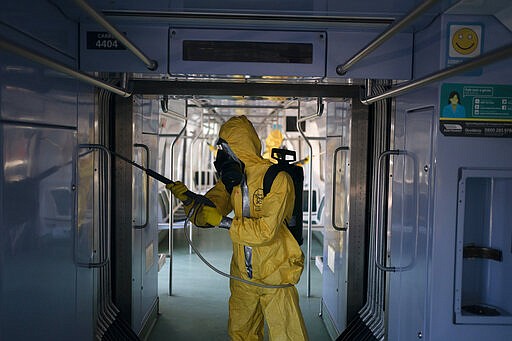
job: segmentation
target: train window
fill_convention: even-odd
[[[309,192],[308,190],[304,190],[303,193],[303,201],[302,199],[303,204],[302,206],[303,212],[304,212],[308,211],[308,198]],[[317,193],[314,189],[312,197],[312,212],[314,212],[317,210],[316,193]]]
[[[194,174],[194,184],[197,186],[210,186],[215,184],[216,183],[215,172],[211,171],[204,171],[198,172],[200,171],[195,171]]]
[[[54,189],[50,192],[53,199],[55,203],[56,212],[57,216],[61,216],[66,217],[70,216],[71,212],[71,203],[72,203],[70,190],[66,188],[57,188],[59,189]]]
[[[286,116],[286,131],[289,132],[296,132],[298,131],[297,124],[297,117],[295,116]],[[306,122],[304,121],[300,123],[302,131],[305,132],[306,130]]]
[[[309,64],[313,64],[313,44],[305,43],[260,42],[232,41],[215,41],[193,40],[183,40],[183,60],[190,61],[236,62],[282,63]]]
[[[317,215],[316,217],[317,221],[321,221],[323,209],[325,204],[325,198],[323,195],[320,201],[319,206],[317,213]]]

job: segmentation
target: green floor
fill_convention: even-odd
[[[188,245],[183,234],[183,229],[175,229],[174,234],[174,252],[172,290],[173,295],[169,296],[169,257],[159,274],[160,316],[149,337],[148,341],[169,341],[214,340],[225,341],[229,340],[227,332],[229,285],[229,280],[216,273],[204,264],[194,253],[190,254]],[[302,310],[308,331],[310,340],[318,341],[331,340],[325,327],[319,315],[322,286],[320,273],[314,264],[314,259],[311,263],[311,296],[306,298],[306,272],[304,272],[298,286]],[[227,231],[220,229],[194,229],[193,236],[194,243],[206,259],[222,271],[229,272],[229,265],[231,254],[231,244]],[[313,237],[312,256],[321,255],[322,247],[318,239]],[[167,252],[167,240],[162,241],[159,252]],[[303,246],[304,254],[306,249],[306,239]]]

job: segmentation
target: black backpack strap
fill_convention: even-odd
[[[284,171],[286,171],[278,164],[274,164],[268,168],[263,180],[263,186],[264,196],[265,196],[269,193],[274,180],[279,172]],[[288,227],[288,223],[285,219],[285,223]]]
[[[279,172],[283,170],[278,164],[274,164],[269,167],[266,172],[263,181],[263,188],[264,196],[265,196],[269,193],[274,180]]]
[[[265,196],[269,193],[273,182],[279,172],[284,171],[288,173],[292,177],[295,193],[295,199],[293,213],[290,222],[285,221],[285,223],[299,245],[302,245],[303,241],[302,232],[303,225],[302,214],[302,199],[303,181],[304,177],[302,168],[297,166],[275,164],[270,166],[265,174],[263,181],[263,191]]]

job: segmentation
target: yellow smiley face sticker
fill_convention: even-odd
[[[476,32],[470,28],[464,27],[459,29],[453,34],[452,39],[452,46],[454,50],[460,54],[464,55],[468,55],[475,51],[478,46],[478,36]]]

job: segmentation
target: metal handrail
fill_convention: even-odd
[[[301,125],[300,110],[300,103],[299,101],[297,116],[297,121],[296,123],[297,129],[300,133],[309,147],[310,163],[309,180],[308,203],[308,220],[307,237],[306,266],[307,283],[306,288],[308,298],[311,294],[311,264],[312,234],[312,194],[313,190],[312,175],[312,155],[313,153],[312,146],[307,137],[302,129]],[[318,116],[315,114],[308,117]]]
[[[477,67],[486,65],[499,60],[509,58],[512,56],[512,43],[485,53],[475,58],[430,74],[416,80],[405,82],[394,88],[381,94],[361,100],[361,103],[368,105],[383,99],[397,96],[404,93],[421,87],[426,85],[455,75],[473,69]]]
[[[166,95],[164,95],[162,100],[161,101],[161,107],[162,113],[171,117],[172,118],[181,119],[179,120],[187,121],[185,120],[189,119],[184,116],[171,110],[169,110],[168,103],[168,96]]]
[[[75,263],[78,267],[93,268],[103,268],[110,262],[111,242],[111,222],[110,215],[111,209],[110,204],[111,170],[111,155],[109,150],[105,146],[98,144],[79,144],[76,149],[76,153],[75,155],[78,166],[79,149],[89,148],[90,149],[95,149],[104,152],[107,160],[106,175],[106,208],[104,213],[106,229],[105,229],[103,225],[101,231],[105,234],[99,238],[102,243],[100,245],[101,250],[100,255],[102,258],[96,262],[80,262],[77,258],[76,251],[78,240],[77,233],[75,236],[74,245],[74,259]],[[76,224],[78,224],[78,220],[76,220]],[[77,194],[78,190],[76,190]]]
[[[258,124],[255,128],[259,131],[266,127],[266,123],[268,119],[269,119],[276,114],[278,114],[280,110],[284,110],[289,109],[291,105],[297,101],[296,99],[292,99],[286,103],[284,101],[280,102],[282,105],[277,107],[272,110],[269,114],[265,115],[264,119]],[[251,115],[252,118],[255,115]]]
[[[147,227],[149,220],[149,190],[150,192],[149,183],[149,177],[147,173],[145,173],[146,182],[145,199],[145,208],[146,212],[145,216],[144,223],[140,225],[134,224],[133,227],[135,229],[143,229]],[[150,153],[149,148],[147,145],[140,143],[136,143],[133,147],[140,148],[141,148],[146,151],[146,161],[145,165],[146,169],[150,169]]]
[[[226,120],[215,110],[211,107],[204,107],[201,102],[196,99],[197,98],[193,98],[189,100],[192,103],[197,107],[199,108],[206,109],[210,115],[214,116],[218,118],[221,124],[226,122]]]
[[[168,291],[168,295],[171,296],[172,294],[172,285],[173,251],[173,226],[174,222],[173,201],[171,197],[169,199],[169,222],[168,226],[169,232],[169,240],[168,238],[169,246],[169,274]],[[174,174],[174,148],[176,143],[182,136],[186,131],[188,119],[183,120],[184,125],[176,137],[171,144],[170,153],[170,177],[172,178]],[[186,103],[185,108],[185,118],[188,118],[188,103]]]
[[[300,118],[297,119],[297,123],[299,123],[322,116],[322,115],[324,111],[324,106],[322,97],[318,97],[317,100],[317,110],[314,114]]]
[[[415,231],[415,236],[414,253],[410,263],[404,266],[387,266],[381,263],[379,259],[379,256],[382,252],[379,247],[383,244],[380,242],[382,233],[381,225],[383,225],[381,220],[382,216],[379,207],[381,206],[377,206],[377,219],[375,231],[375,242],[374,246],[375,252],[374,257],[375,264],[379,270],[386,272],[393,272],[406,271],[412,268],[415,264],[417,256],[418,250],[419,220],[419,195],[418,164],[416,157],[412,154],[404,150],[389,150],[382,153],[379,157],[377,165],[377,172],[379,173],[382,166],[382,161],[386,156],[397,155],[401,155],[409,157],[413,160],[414,188],[414,194],[416,210]],[[380,194],[381,190],[380,177],[377,177],[377,200],[380,200]]]
[[[317,97],[317,109],[316,113],[305,117],[300,118],[300,101],[298,106],[297,121],[296,125],[298,130],[303,138],[308,145],[310,153],[309,152],[310,162],[309,180],[308,203],[308,226],[307,231],[308,235],[307,242],[306,263],[307,285],[306,284],[307,297],[311,297],[311,265],[312,235],[312,203],[313,183],[312,170],[313,158],[312,160],[313,153],[313,149],[308,137],[307,137],[302,129],[301,123],[322,116],[324,109],[323,101],[322,97]]]
[[[191,161],[191,167],[189,167],[189,178],[190,184],[196,186],[192,190],[197,193],[201,185],[202,159],[203,155],[202,150],[203,142],[201,139],[201,146],[200,148],[201,152],[199,157],[194,158],[197,162],[198,176],[198,180],[197,184],[194,184],[194,178],[193,165]],[[193,150],[197,141],[202,137],[203,133],[203,129],[198,129],[195,134],[190,144],[190,149]],[[199,127],[204,127],[204,109],[201,110]],[[190,240],[192,241],[193,233],[193,226],[189,221],[188,225],[189,235]],[[193,249],[189,243],[189,254],[192,254]],[[183,161],[186,162],[186,160]]]
[[[332,225],[335,230],[342,231],[346,231],[348,228],[348,223],[346,223],[346,226],[337,226],[336,223],[335,215],[336,211],[336,199],[337,195],[336,190],[336,176],[337,160],[336,155],[337,157],[338,152],[342,151],[349,152],[349,147],[345,146],[341,146],[337,148],[336,148],[334,152],[333,159],[333,179],[332,184],[333,182],[332,191],[332,212],[331,217],[332,221]]]
[[[156,70],[158,67],[158,63],[148,57],[138,48],[124,35],[106,20],[106,18],[89,5],[86,1],[82,0],[75,0],[76,3],[98,23],[102,26],[117,39],[127,48],[132,52],[141,60],[146,64],[147,68],[152,71]]]
[[[132,95],[126,89],[114,86],[104,82],[87,74],[73,69],[49,58],[43,56],[4,38],[0,38],[0,48],[16,54],[40,64],[44,65],[57,71],[68,75],[72,77],[85,82],[114,93],[123,97],[129,97]]]
[[[343,64],[337,65],[336,70],[337,74],[341,75],[345,75],[348,69],[372,52],[389,39],[396,33],[407,25],[438,1],[439,0],[425,0],[422,4],[415,8],[408,14],[402,19],[391,24],[387,30],[383,32],[377,37],[362,49]]]

